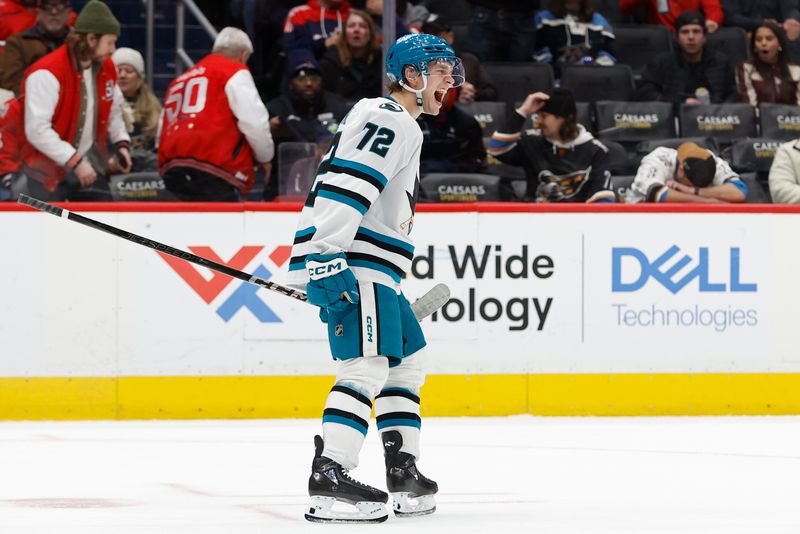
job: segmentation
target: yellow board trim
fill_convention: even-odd
[[[767,415],[800,414],[800,374],[771,374],[614,374],[458,375],[429,375],[422,392],[422,415],[427,416],[494,416],[529,414],[550,416],[733,415]],[[176,419],[251,418],[320,418],[327,393],[333,383],[333,376],[223,376],[219,377],[140,377],[0,378],[0,420]]]

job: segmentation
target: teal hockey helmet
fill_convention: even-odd
[[[463,84],[465,80],[463,67],[460,59],[456,57],[455,51],[448,42],[437,36],[426,34],[410,34],[401,37],[395,41],[389,49],[386,58],[386,71],[390,80],[402,84],[404,66],[409,65],[413,67],[426,77],[430,75],[429,65],[439,63],[449,64],[448,74],[454,78],[453,88]]]

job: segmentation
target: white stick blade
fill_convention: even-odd
[[[445,284],[439,283],[412,304],[411,308],[417,320],[420,321],[433,313],[443,306],[450,299],[450,288]]]

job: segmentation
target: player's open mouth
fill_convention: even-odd
[[[434,97],[437,102],[437,103],[441,104],[447,92],[447,89],[442,89],[435,91],[434,96]]]

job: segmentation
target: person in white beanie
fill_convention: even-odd
[[[134,49],[122,47],[116,50],[112,56],[118,75],[117,83],[124,97],[122,108],[126,128],[131,137],[131,148],[154,151],[161,106],[153,91],[145,81],[145,64],[141,53]]]

